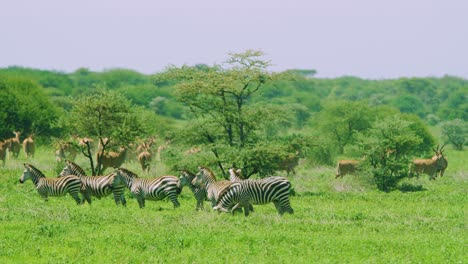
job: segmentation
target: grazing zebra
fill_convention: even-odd
[[[294,212],[290,205],[289,196],[291,185],[289,181],[286,178],[277,176],[273,176],[258,180],[245,180],[233,182],[226,194],[221,198],[218,204],[214,209],[225,212],[229,212],[231,207],[233,212],[238,208],[244,207],[245,216],[249,215],[250,208],[251,204],[265,204],[273,202],[279,214],[281,215],[287,212],[291,214]]]
[[[180,206],[177,196],[181,191],[181,185],[178,177],[172,176],[163,176],[155,178],[138,178],[138,175],[124,168],[119,168],[115,171],[116,175],[111,186],[115,186],[124,183],[130,190],[133,195],[137,200],[141,209],[145,206],[145,200],[161,200],[168,197],[176,208]]]
[[[182,187],[187,185],[193,193],[197,202],[196,207],[196,211],[200,210],[204,210],[204,201],[207,200],[207,192],[205,188],[200,186],[196,186],[192,184],[193,179],[197,176],[191,172],[187,170],[180,170],[181,176],[179,177],[180,183]]]
[[[84,170],[74,162],[65,159],[66,164],[59,176],[60,177],[67,175],[75,175],[79,177],[82,181],[81,192],[85,200],[91,205],[91,196],[97,197],[99,199],[108,196],[112,193],[114,197],[115,202],[117,205],[121,203],[126,207],[125,190],[125,184],[116,185],[111,188],[111,183],[114,181],[115,173],[111,173],[107,175],[103,176],[87,176]]]
[[[207,199],[211,202],[212,208],[216,206],[220,199],[227,191],[232,182],[225,180],[217,181],[215,176],[209,168],[202,166],[199,167],[199,172],[192,181],[193,186],[204,188],[207,192]]]
[[[68,175],[63,177],[57,178],[46,178],[44,174],[40,170],[36,168],[32,165],[27,163],[24,163],[25,170],[19,180],[20,183],[24,183],[26,180],[31,179],[35,185],[38,192],[47,202],[48,200],[48,196],[63,196],[68,193],[73,197],[77,204],[81,204],[82,202],[79,196],[81,186],[81,182],[80,178],[74,175]]]

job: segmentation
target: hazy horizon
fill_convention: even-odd
[[[34,1],[20,0],[10,3],[3,3],[0,12],[0,68],[15,66],[70,73],[82,67],[97,71],[118,68],[130,69],[146,74],[160,72],[170,65],[193,65],[201,63],[210,65],[223,62],[230,52],[242,52],[248,49],[259,49],[266,53],[265,59],[272,61],[271,71],[281,71],[289,69],[315,69],[319,78],[332,78],[344,76],[353,76],[365,79],[388,79],[404,77],[440,77],[447,75],[468,79],[468,18],[465,14],[468,10],[468,1],[454,0],[373,1],[369,0],[346,1],[342,0],[318,1],[292,0],[287,2],[266,0],[226,2],[212,0],[171,2],[143,0],[137,1],[108,0],[94,1],[89,0],[65,2],[57,0]]]

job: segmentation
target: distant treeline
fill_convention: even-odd
[[[255,100],[269,102],[275,104],[294,104],[299,109],[313,113],[320,111],[325,100],[332,100],[367,101],[370,106],[387,105],[397,108],[403,113],[415,114],[432,125],[442,121],[457,119],[468,120],[468,101],[466,97],[468,92],[468,80],[456,77],[448,76],[441,78],[405,78],[381,80],[367,80],[354,77],[344,77],[329,79],[313,78],[314,71],[296,70],[287,71],[295,76],[294,80],[278,81],[265,87]],[[122,93],[135,104],[154,110],[157,114],[178,119],[184,119],[184,109],[174,98],[171,91],[172,82],[154,82],[151,75],[147,75],[128,69],[116,69],[100,72],[94,72],[85,68],[81,68],[71,73],[67,73],[18,67],[0,68],[0,77],[19,77],[31,80],[44,87],[47,95],[59,106],[65,109],[70,109],[70,101],[65,98],[86,94],[100,87],[118,91]],[[204,64],[197,67],[209,67]]]

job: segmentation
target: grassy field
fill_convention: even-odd
[[[139,209],[136,200],[128,198],[128,207],[116,206],[111,197],[93,201],[92,205],[77,206],[70,196],[52,198],[46,203],[39,196],[30,181],[20,185],[18,180],[23,170],[24,155],[17,161],[7,161],[6,168],[0,168],[0,263],[467,263],[467,224],[468,151],[456,152],[449,149],[446,154],[450,164],[444,177],[435,181],[430,181],[425,177],[408,181],[409,186],[422,186],[423,191],[385,193],[376,191],[367,179],[357,176],[346,176],[341,180],[334,180],[334,169],[326,167],[316,168],[300,167],[297,175],[290,178],[296,193],[291,199],[291,204],[295,211],[294,215],[278,216],[273,205],[255,206],[255,212],[248,217],[242,215],[218,214],[208,209],[204,212],[194,212],[195,201],[189,189],[184,189],[180,197],[181,207],[174,210],[170,201],[148,202],[145,209]],[[49,176],[57,174],[52,150],[39,148],[36,158],[29,161]],[[140,173],[137,163],[127,163],[126,167]],[[156,166],[156,174],[164,173],[164,166]]]

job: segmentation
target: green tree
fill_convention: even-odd
[[[25,135],[31,133],[35,133],[39,135],[57,136],[60,132],[55,129],[54,125],[60,115],[59,109],[52,104],[49,98],[45,93],[44,89],[35,82],[19,77],[0,77],[0,137],[5,138],[9,138],[13,136],[12,131],[20,131]]]
[[[71,112],[71,124],[74,130],[78,132],[82,136],[97,137],[102,147],[101,151],[97,154],[96,167],[94,167],[94,161],[90,146],[83,150],[83,154],[89,159],[93,175],[97,175],[101,174],[101,157],[106,150],[113,146],[124,146],[129,147],[130,142],[134,142],[136,137],[144,133],[142,121],[139,117],[139,111],[137,107],[132,106],[129,100],[119,93],[103,89],[99,89],[98,91],[91,95],[84,96],[78,99]]]
[[[263,175],[276,169],[272,163],[278,163],[278,159],[274,161],[270,154],[274,146],[278,146],[280,127],[291,123],[292,114],[286,107],[277,105],[257,103],[251,104],[252,98],[262,90],[267,83],[283,78],[282,74],[269,73],[266,69],[270,63],[262,58],[264,54],[260,51],[249,50],[243,53],[231,54],[225,65],[216,65],[212,67],[192,67],[170,68],[165,72],[155,76],[155,81],[174,80],[179,82],[174,86],[176,98],[187,106],[194,119],[189,126],[184,128],[181,136],[189,145],[201,145],[203,149],[209,149],[213,155],[212,161],[221,171],[223,175],[227,177],[227,166],[236,166],[243,169],[244,176],[249,177],[256,173]],[[295,147],[289,144],[277,150],[276,157],[281,158],[296,153]]]
[[[468,128],[467,123],[460,119],[456,119],[451,121],[447,121],[441,124],[442,132],[442,134],[445,138],[445,140],[453,145],[454,149],[459,150],[463,150],[463,147],[466,141],[466,137],[468,132]]]
[[[345,146],[353,144],[354,140],[354,134],[358,132],[367,130],[371,125],[374,118],[370,109],[365,102],[339,101],[329,101],[324,104],[323,109],[317,114],[313,121],[313,127],[316,127],[319,131],[333,142],[337,146],[339,154],[343,154]]]
[[[408,156],[414,153],[414,145],[418,145],[422,140],[411,128],[412,123],[402,119],[398,116],[391,116],[380,121],[376,121],[369,130],[362,132],[357,135],[357,141],[360,148],[365,159],[365,163],[363,167],[367,169],[373,177],[375,183],[378,189],[387,192],[395,189],[400,181],[408,176],[408,167],[409,161]]]

